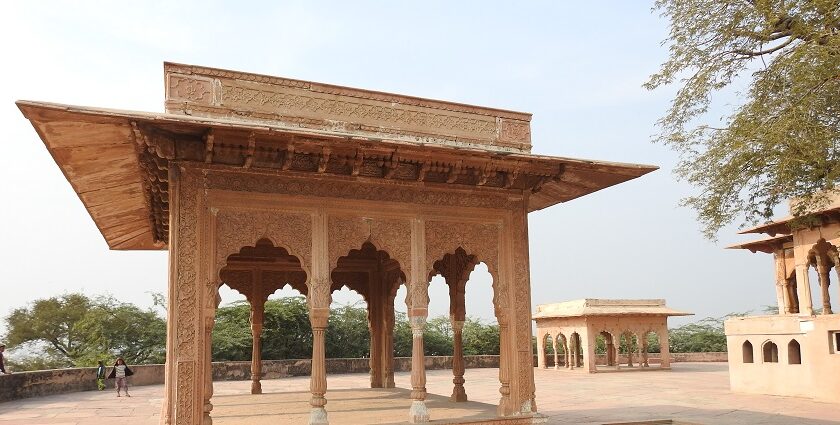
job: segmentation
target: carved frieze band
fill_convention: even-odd
[[[219,110],[214,115],[247,115],[254,119],[269,115],[275,122],[298,118],[306,118],[353,126],[357,130],[369,128],[377,132],[389,133],[387,129],[454,139],[463,138],[484,142],[491,145],[496,143],[524,151],[530,151],[530,125],[526,114],[519,114],[474,107],[447,108],[443,102],[413,102],[405,96],[394,96],[390,99],[379,99],[375,96],[361,97],[358,92],[352,95],[315,90],[308,83],[296,84],[277,84],[273,82],[250,81],[222,76],[213,77],[168,73],[167,102],[201,105]]]

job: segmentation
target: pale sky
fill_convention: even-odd
[[[693,211],[678,206],[679,199],[694,190],[671,175],[677,156],[666,147],[651,143],[656,121],[664,112],[675,89],[648,92],[640,86],[666,57],[667,22],[651,12],[649,2],[533,2],[526,8],[511,2],[470,1],[376,2],[144,2],[12,2],[6,5],[0,24],[4,65],[0,70],[0,118],[4,138],[0,166],[0,223],[3,277],[0,295],[0,317],[33,300],[78,290],[91,295],[109,293],[124,301],[151,306],[150,291],[165,292],[167,281],[166,252],[112,252],[31,126],[18,111],[13,101],[23,99],[146,111],[163,111],[163,61],[170,61],[225,68],[531,112],[533,153],[658,165],[662,169],[642,178],[530,215],[532,305],[582,298],[665,298],[671,307],[696,313],[695,319],[757,309],[775,302],[771,256],[723,249],[727,245],[753,238],[735,235],[735,226],[721,232],[717,244],[703,239]],[[468,284],[467,313],[493,321],[489,277],[485,271]],[[447,314],[448,298],[442,283],[431,285],[431,315]],[[729,94],[710,114],[717,120],[736,97]],[[354,294],[337,294],[335,301],[352,302]],[[226,291],[225,302],[238,298]]]

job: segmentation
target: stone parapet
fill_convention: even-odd
[[[14,373],[10,375],[0,375],[0,402],[18,399],[92,390],[96,389],[95,375],[96,368],[72,368]],[[294,376],[308,376],[310,372],[310,359],[300,360],[263,360],[262,365],[262,379],[275,379]],[[250,380],[250,361],[213,363],[213,381]],[[164,364],[130,366],[135,373],[130,379],[131,386],[164,384]],[[367,373],[370,367],[368,357],[355,359],[326,359],[327,374],[360,373]],[[672,362],[726,362],[726,353],[672,353]],[[499,357],[495,355],[464,356],[465,368],[497,368],[499,364]],[[425,366],[427,370],[451,369],[452,365],[452,356],[426,356]],[[410,371],[411,357],[395,358],[394,370],[402,372]],[[657,357],[654,353],[650,358],[651,362],[656,362]],[[114,381],[106,380],[109,387]]]
[[[459,146],[477,146],[488,150],[528,153],[531,149],[530,114],[477,106],[291,79],[190,65],[165,63],[166,112],[214,118],[234,119],[252,122],[287,125],[388,139]]]

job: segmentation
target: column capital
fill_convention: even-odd
[[[311,326],[314,330],[324,330],[327,326],[330,312],[329,308],[315,307],[309,307],[309,315]]]

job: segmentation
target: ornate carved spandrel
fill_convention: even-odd
[[[505,293],[505,284],[499,277],[499,247],[501,235],[501,225],[496,223],[469,223],[449,221],[427,220],[425,224],[426,244],[426,265],[432,270],[436,261],[443,259],[445,255],[455,253],[458,248],[462,248],[465,253],[474,257],[475,261],[485,263],[492,277],[494,293],[493,299],[498,318],[499,314],[504,312],[508,304],[507,297],[499,295]]]
[[[411,231],[409,219],[374,218],[340,215],[330,215],[328,219],[328,227],[330,266],[330,270],[334,270],[337,266],[339,258],[347,256],[350,251],[360,249],[365,242],[371,242],[379,251],[383,251],[399,263],[401,271],[407,276],[411,273],[410,241]]]
[[[283,247],[292,255],[298,258],[304,271],[309,273],[308,267],[311,263],[312,243],[311,235],[312,221],[311,215],[304,213],[294,213],[276,210],[221,208],[216,215],[216,239],[217,243],[215,263],[217,274],[225,266],[228,256],[238,252],[243,247],[255,245],[256,241],[265,238],[270,240],[274,246]]]

